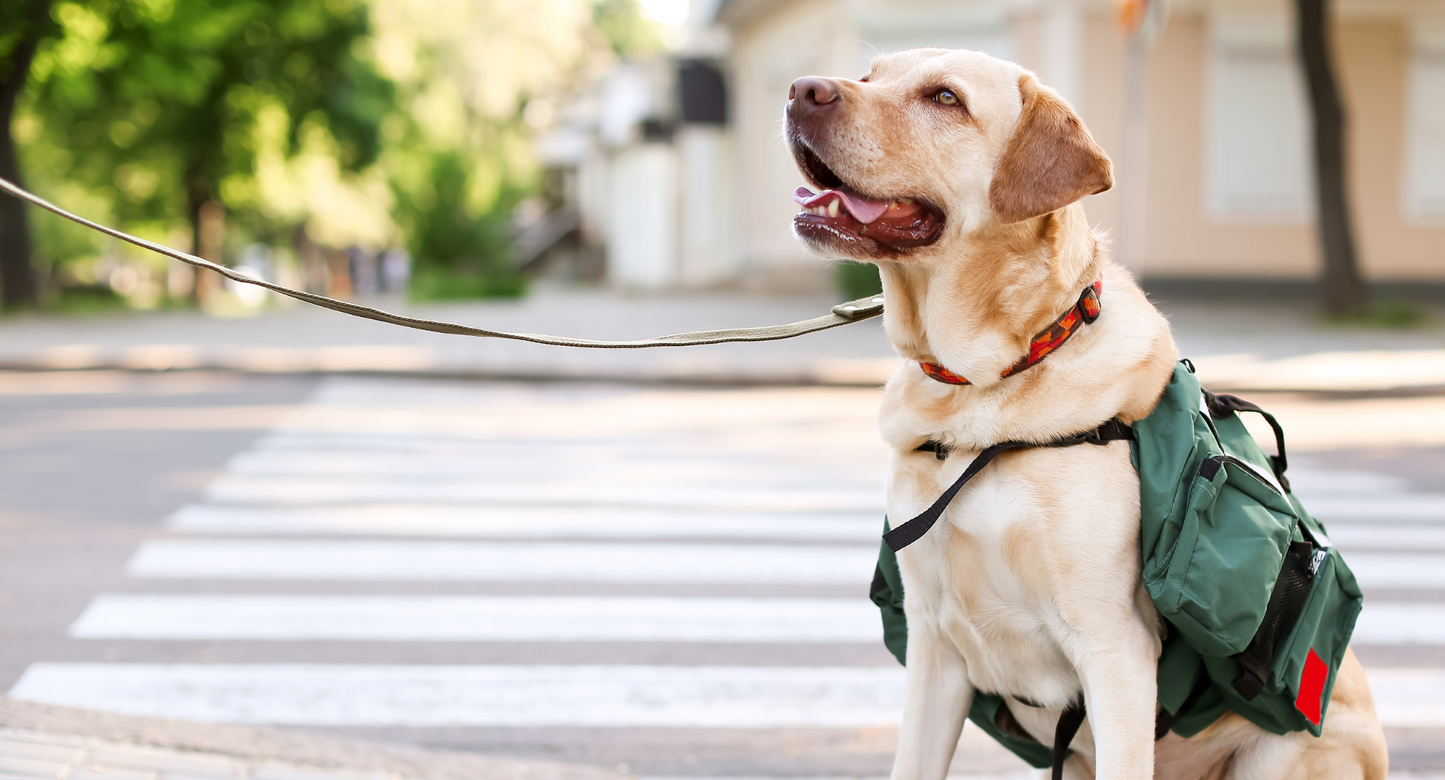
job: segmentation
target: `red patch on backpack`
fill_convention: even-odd
[[[1320,658],[1312,648],[1306,660],[1299,686],[1299,692],[1294,706],[1314,725],[1319,725],[1322,717],[1322,702],[1325,685],[1328,677],[1329,668]]]

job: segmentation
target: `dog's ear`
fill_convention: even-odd
[[[1018,122],[996,166],[989,190],[990,205],[1001,222],[1013,223],[1051,212],[1089,195],[1109,190],[1113,183],[1111,162],[1067,104],[1052,91],[1041,88],[1032,75],[1024,74],[1018,83],[1024,104]]]

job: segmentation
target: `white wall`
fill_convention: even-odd
[[[1431,224],[1445,223],[1445,21],[1422,21],[1413,24],[1413,50],[1410,62],[1403,178],[1404,185],[1403,202],[1404,216],[1410,221]]]
[[[1294,223],[1309,221],[1313,214],[1311,148],[1305,90],[1294,47],[1291,23],[1284,15],[1216,14],[1210,18],[1206,122],[1206,201],[1212,218],[1222,221]]]
[[[678,177],[677,151],[671,146],[659,143],[645,143],[624,148],[611,155],[609,169],[606,240],[609,279],[622,287],[647,290],[662,289],[674,285],[678,274],[677,258],[679,207],[677,187]]]
[[[743,270],[736,234],[734,204],[736,178],[734,174],[730,133],[723,127],[704,125],[684,125],[677,131],[676,144],[679,159],[680,237],[680,253],[677,271],[678,281],[684,287],[707,287],[735,282]]]

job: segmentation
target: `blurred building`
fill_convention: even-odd
[[[1141,56],[1144,73],[1136,118],[1128,121],[1127,48],[1110,0],[695,0],[688,48],[675,59],[626,65],[603,85],[589,123],[573,124],[568,155],[552,154],[553,165],[570,166],[584,232],[606,248],[608,278],[619,285],[655,289],[729,284],[766,289],[826,289],[831,283],[825,260],[808,255],[790,235],[793,190],[803,182],[780,135],[781,119],[789,85],[802,74],[861,76],[873,54],[922,46],[976,49],[1023,63],[1071,101],[1121,169],[1119,187],[1085,201],[1091,220],[1115,233],[1123,260],[1147,277],[1312,279],[1319,264],[1313,217],[1308,108],[1294,48],[1292,4],[1284,0],[1174,0],[1164,30]],[[1445,281],[1445,0],[1336,0],[1335,63],[1348,112],[1349,176],[1362,269],[1370,281]]]
[[[733,163],[734,153],[723,64],[715,57],[686,55],[621,64],[584,100],[562,112],[557,128],[539,138],[538,148],[543,164],[561,177],[565,200],[578,214],[578,229],[585,242],[603,248],[606,280],[633,289],[699,288],[735,285],[745,274],[744,256],[739,250],[735,201],[740,191]]]

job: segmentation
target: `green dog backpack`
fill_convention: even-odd
[[[1304,730],[1319,736],[1334,682],[1362,605],[1362,595],[1354,577],[1318,521],[1308,514],[1289,489],[1283,431],[1274,418],[1246,400],[1203,391],[1188,361],[1181,361],[1153,413],[1128,428],[1114,420],[1095,431],[1042,445],[1008,442],[983,451],[938,502],[920,517],[893,529],[885,519],[885,534],[870,595],[882,614],[885,645],[902,664],[906,660],[907,628],[896,551],[924,534],[960,488],[998,452],[1032,446],[1067,446],[1128,437],[1140,484],[1142,573],[1146,588],[1166,627],[1158,669],[1159,718],[1155,738],[1172,731],[1184,737],[1195,735],[1231,709],[1266,730],[1278,734]],[[977,691],[968,718],[1035,768],[1059,764],[1063,749],[1009,734],[1000,725],[1002,697]],[[1240,412],[1262,413],[1274,431],[1278,456],[1267,456],[1239,419]]]

